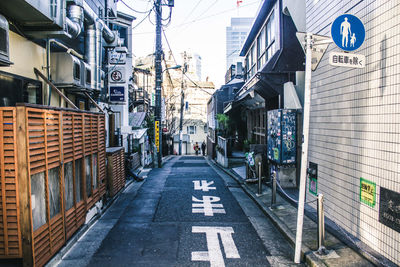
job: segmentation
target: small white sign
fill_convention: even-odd
[[[356,68],[364,68],[365,66],[365,56],[360,54],[355,54],[336,52],[331,52],[329,55],[329,64],[333,66],[343,67]]]

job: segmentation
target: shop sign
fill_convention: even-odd
[[[155,121],[155,143],[157,150],[158,153],[160,150],[160,146],[159,131],[159,125],[160,121]]]
[[[379,222],[400,233],[400,193],[381,187],[380,188],[380,192],[379,215]]]
[[[110,86],[110,101],[113,102],[124,102],[125,100],[125,87],[123,86]]]
[[[360,202],[361,202],[371,207],[373,207],[375,206],[376,198],[376,184],[363,178],[360,178]]]

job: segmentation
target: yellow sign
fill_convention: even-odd
[[[155,121],[155,143],[157,150],[158,153],[160,150],[159,132],[159,123],[160,123],[159,121]]]
[[[366,204],[371,207],[373,207],[375,206],[376,198],[376,185],[375,183],[362,178],[360,178],[360,201],[365,204]]]

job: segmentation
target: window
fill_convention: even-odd
[[[263,28],[259,36],[258,35],[257,43],[258,53],[257,51],[258,63],[258,69],[261,69],[263,66],[265,62],[265,58],[266,42],[266,36],[265,32],[266,28],[264,26]]]
[[[90,156],[86,156],[85,159],[85,170],[86,190],[86,194],[88,198],[92,195],[92,189],[91,172],[91,167]]]
[[[48,180],[49,194],[50,214],[50,218],[52,218],[58,214],[59,214],[61,210],[60,191],[60,182],[59,167],[55,167],[57,168],[53,168],[48,171]]]
[[[266,59],[264,60],[268,61],[268,59],[270,59],[275,52],[275,26],[274,13],[272,13],[266,25],[266,32],[265,30],[266,38],[266,51],[265,55]]]
[[[74,203],[73,195],[74,191],[73,184],[73,162],[69,162],[64,165],[64,187],[65,193],[64,191],[65,197],[65,210],[67,211],[73,207]]]
[[[188,134],[196,134],[196,126],[187,126],[187,130]]]
[[[93,189],[97,189],[98,187],[97,177],[98,175],[97,176],[98,163],[98,159],[97,154],[93,154],[92,156],[92,160],[93,176]]]
[[[79,159],[75,161],[75,193],[76,203],[78,203],[83,199],[82,194],[81,185],[82,187],[82,159]]]
[[[207,133],[208,132],[208,128],[206,123],[204,126],[204,133]]]
[[[39,228],[47,222],[46,209],[45,185],[45,172],[40,172],[42,173],[35,174],[31,176],[31,200],[33,231],[37,230]]]

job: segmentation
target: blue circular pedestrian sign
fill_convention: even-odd
[[[349,14],[344,14],[337,17],[332,24],[331,29],[331,35],[333,40],[338,47],[345,51],[353,51],[359,48],[363,44],[365,37],[365,29],[363,24],[360,19],[353,15]]]

